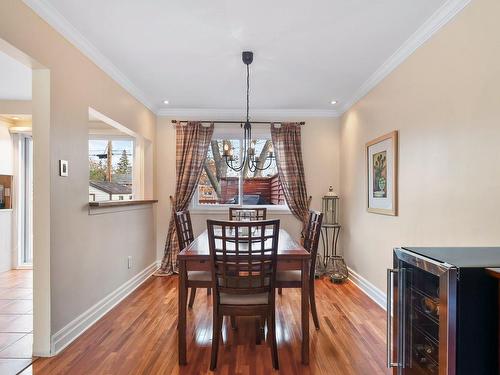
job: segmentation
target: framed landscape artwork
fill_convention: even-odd
[[[398,188],[397,184],[398,162],[398,131],[393,131],[374,140],[366,143],[367,181],[367,209],[369,212],[388,215],[397,215],[397,196]]]

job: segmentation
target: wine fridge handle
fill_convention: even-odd
[[[387,269],[387,341],[386,339],[387,347],[387,367],[389,368],[398,367],[398,362],[393,362],[392,353],[393,349],[392,338],[393,334],[392,329],[392,318],[391,314],[392,310],[393,288],[393,275],[399,271],[396,269]]]

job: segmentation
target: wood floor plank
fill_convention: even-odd
[[[269,349],[266,342],[256,346],[254,318],[238,318],[238,330],[232,330],[228,319],[224,321],[222,340],[216,374],[240,375],[277,374],[345,375],[354,374],[390,374],[385,368],[385,312],[351,283],[335,285],[326,280],[316,280],[316,297],[321,330],[316,332],[311,321],[310,334],[310,365],[305,367],[301,363],[301,345],[300,289],[283,289],[283,296],[277,296],[277,336],[280,366],[280,371],[273,371]],[[211,374],[209,368],[212,333],[211,297],[202,292],[197,295],[194,308],[187,313],[187,366],[178,366],[177,346],[177,277],[152,277],[112,311],[88,330],[62,353],[55,357],[38,359],[29,371],[34,375],[81,374],[113,375],[118,374],[190,374]]]

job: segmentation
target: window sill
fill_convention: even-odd
[[[120,201],[107,201],[89,202],[88,205],[91,208],[100,208],[117,207],[132,206],[149,204],[153,204],[158,202],[158,200],[124,200]]]
[[[202,207],[198,206],[194,207],[190,207],[190,214],[199,214],[201,215],[206,214],[223,214],[227,215],[228,211],[229,211],[229,207],[236,207],[241,208],[241,206],[231,205],[225,205],[227,206],[209,207]],[[244,208],[267,208],[268,214],[273,215],[287,215],[292,214],[290,210],[287,206],[283,207],[278,207],[274,205],[257,205],[255,206],[244,206]]]
[[[88,205],[88,215],[95,215],[110,214],[138,210],[150,209],[154,203],[157,203],[157,200],[131,200],[127,201],[111,201],[89,202]]]

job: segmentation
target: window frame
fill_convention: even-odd
[[[213,213],[217,214],[227,212],[228,208],[233,207],[237,208],[241,207],[250,208],[265,208],[275,214],[292,214],[286,202],[280,205],[267,204],[265,205],[244,205],[240,203],[238,204],[222,204],[218,203],[214,204],[199,204],[199,194],[198,183],[195,188],[195,192],[189,206],[191,212],[200,214]],[[224,132],[224,130],[216,132],[212,135],[212,140],[226,139],[239,140],[241,146],[243,143],[243,138],[241,138],[241,131],[238,126],[239,135],[235,136],[233,128],[231,131]],[[238,174],[239,181],[238,182],[238,201],[242,203],[243,193],[243,187],[244,179],[242,175],[244,171],[240,171]],[[271,139],[269,130],[267,134],[263,133],[262,129],[258,129],[256,136],[253,136],[252,139],[263,140]]]
[[[132,142],[132,156],[131,154],[132,162],[132,191],[131,195],[133,200],[142,199],[142,197],[138,197],[138,192],[142,191],[142,187],[140,185],[143,183],[139,180],[139,176],[141,176],[141,171],[137,170],[136,161],[136,155],[138,155],[138,147],[140,147],[140,143],[137,138],[131,135],[110,134],[106,134],[89,134],[88,138],[88,142],[93,140],[102,141],[121,141],[128,140]],[[89,195],[89,202],[91,202],[90,199],[90,192]],[[89,148],[87,145],[87,149]]]

